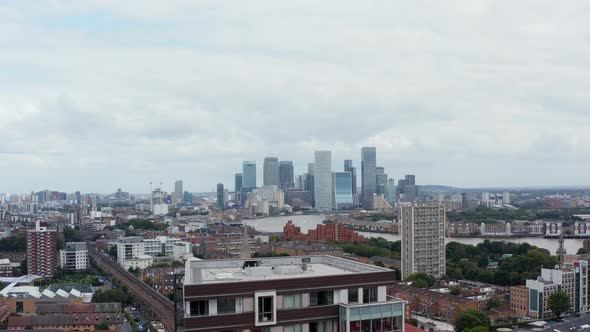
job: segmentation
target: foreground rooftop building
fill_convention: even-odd
[[[247,331],[251,332],[276,331],[307,331],[311,332],[328,331],[404,331],[404,301],[386,296],[386,289],[395,279],[395,273],[390,270],[330,256],[307,256],[303,257],[288,257],[232,260],[211,260],[203,261],[190,259],[186,262],[184,290],[185,312],[185,331]]]

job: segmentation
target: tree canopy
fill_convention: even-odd
[[[26,251],[27,245],[26,234],[22,233],[17,234],[0,240],[0,252]]]
[[[569,296],[565,292],[561,291],[557,291],[549,296],[548,301],[548,305],[550,310],[555,313],[557,317],[560,317],[562,313],[567,312],[571,307]]]
[[[423,272],[417,272],[419,273],[414,273],[410,275],[405,279],[408,281],[412,281],[412,286],[420,288],[424,288],[429,287],[433,285],[435,281],[433,277]]]
[[[455,330],[458,332],[479,332],[488,331],[490,322],[485,313],[475,309],[468,309],[468,310],[460,312],[457,317],[455,323]],[[476,328],[476,330],[473,329]]]
[[[446,274],[451,279],[464,279],[496,284],[506,286],[521,285],[528,279],[535,279],[539,274],[542,267],[551,268],[557,264],[557,259],[546,250],[534,247],[526,243],[520,244],[486,240],[476,246],[462,244],[455,242],[448,243],[446,248],[447,262]],[[499,263],[497,269],[488,271],[488,263],[493,261]]]

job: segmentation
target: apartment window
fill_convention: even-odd
[[[220,314],[231,314],[236,312],[235,307],[236,309],[236,302],[235,298],[230,298],[232,299],[218,299],[217,302],[217,313]]]
[[[319,322],[314,322],[310,323],[309,327],[310,327],[309,331],[312,332],[329,332],[333,331],[333,326],[332,321],[321,321]]]
[[[190,304],[190,310],[191,316],[207,316],[209,313],[209,301],[207,300],[202,300],[200,301],[191,301]]]
[[[273,313],[274,304],[273,302],[274,298],[271,296],[266,296],[262,297],[258,297],[258,318],[259,322],[270,322],[274,320]]]
[[[16,302],[16,313],[22,313],[24,311],[24,307],[23,302]]]
[[[363,303],[367,303],[378,302],[377,289],[376,287],[371,287],[369,288],[363,288]]]
[[[302,295],[300,294],[296,294],[292,295],[287,295],[283,296],[283,308],[285,309],[294,308],[298,308],[302,307]]]
[[[359,302],[358,293],[358,288],[348,289],[348,303],[357,303]]]
[[[283,330],[285,332],[302,332],[302,325],[300,324],[296,325],[285,326]]]
[[[321,291],[319,292],[314,292],[310,293],[310,306],[314,306],[329,305],[334,304],[333,299],[333,291]]]
[[[255,292],[255,325],[260,326],[271,325],[276,324],[276,291],[268,291],[266,292]]]

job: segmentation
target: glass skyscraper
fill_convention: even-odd
[[[334,200],[336,209],[351,208],[353,205],[352,180],[352,176],[351,172],[333,172],[334,194]]]
[[[279,174],[280,188],[284,191],[294,188],[295,184],[294,183],[294,169],[292,161],[279,161]]]
[[[333,191],[331,159],[331,151],[315,151],[314,156],[314,188],[315,208],[320,211],[325,210],[333,210]]]
[[[244,161],[243,163],[242,182],[242,188],[256,188],[256,162],[254,161]]]
[[[373,206],[372,207],[373,196],[376,192],[376,147],[362,147],[361,152],[361,160],[362,194],[362,207],[367,210],[372,210]]]
[[[277,157],[267,157],[264,159],[263,170],[263,185],[268,186],[273,185],[279,187],[279,162]]]

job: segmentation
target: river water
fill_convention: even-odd
[[[302,232],[307,233],[310,228],[315,229],[316,225],[322,223],[324,219],[324,215],[294,215],[292,216],[268,217],[266,218],[246,220],[246,224],[255,227],[257,231],[266,232],[282,232],[285,224],[291,219],[296,226],[300,226]],[[490,238],[489,241],[503,241],[515,243],[528,243],[535,246],[549,250],[554,255],[558,247],[558,239],[549,239],[537,237],[531,238]],[[582,245],[583,239],[565,239],[564,244],[568,254],[575,254]],[[400,240],[399,234],[360,232],[358,233],[366,237],[382,237],[390,241],[395,241]],[[446,238],[447,243],[453,241],[465,244],[475,245],[484,241],[486,238]]]

